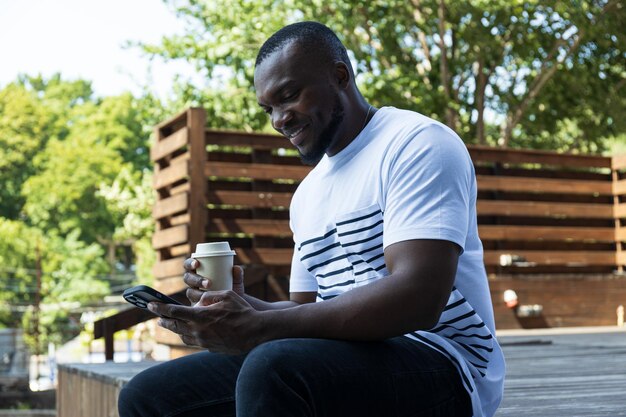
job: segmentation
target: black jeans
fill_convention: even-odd
[[[380,342],[352,342],[318,339],[291,339],[277,340],[260,345],[246,355],[234,356],[203,352],[176,359],[150,368],[135,376],[121,391],[118,404],[121,417],[152,416],[218,417],[227,416],[250,417],[350,416],[441,417],[472,416],[469,396],[462,385],[460,376],[452,364],[445,357],[429,348],[403,337],[398,337]]]

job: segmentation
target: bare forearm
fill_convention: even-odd
[[[300,305],[293,301],[286,301],[270,302],[264,301],[249,295],[245,294],[243,297],[255,310],[260,311],[277,310],[281,310],[294,307]]]
[[[436,322],[443,306],[433,304],[434,297],[426,295],[429,289],[416,287],[410,279],[402,279],[389,276],[366,286],[357,288],[333,299],[319,303],[299,305],[287,311],[277,311],[266,314],[268,329],[272,339],[279,338],[306,337],[351,340],[379,340],[404,334],[411,331],[431,328]]]

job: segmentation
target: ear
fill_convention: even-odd
[[[344,62],[338,60],[335,64],[335,78],[340,88],[345,89],[347,88],[351,80],[351,74],[349,69]]]

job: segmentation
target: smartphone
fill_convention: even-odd
[[[153,301],[171,304],[182,305],[181,303],[150,287],[145,285],[140,285],[124,290],[123,295],[124,299],[130,303],[140,308],[147,309],[147,304]]]

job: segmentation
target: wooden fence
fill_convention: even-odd
[[[154,271],[158,289],[169,294],[183,289],[182,262],[199,242],[228,240],[237,253],[236,263],[248,265],[247,286],[253,294],[268,299],[284,299],[287,295],[287,280],[292,252],[292,242],[288,222],[288,208],[293,191],[311,168],[302,165],[286,139],[274,135],[206,130],[204,109],[190,108],[156,127],[156,141],[150,154],[155,166],[154,182],[157,198],[153,213],[156,224],[153,245],[158,255]],[[479,231],[485,250],[485,266],[492,279],[518,279],[530,276],[551,276],[602,277],[618,280],[613,289],[620,296],[626,295],[625,280],[618,277],[626,263],[623,245],[626,240],[626,178],[626,158],[563,154],[550,152],[468,146],[476,170],[479,193],[477,202]],[[163,330],[159,335],[160,340],[178,346],[179,340]],[[608,318],[605,310],[596,323],[605,325]],[[537,287],[540,292],[542,280],[533,279]]]

